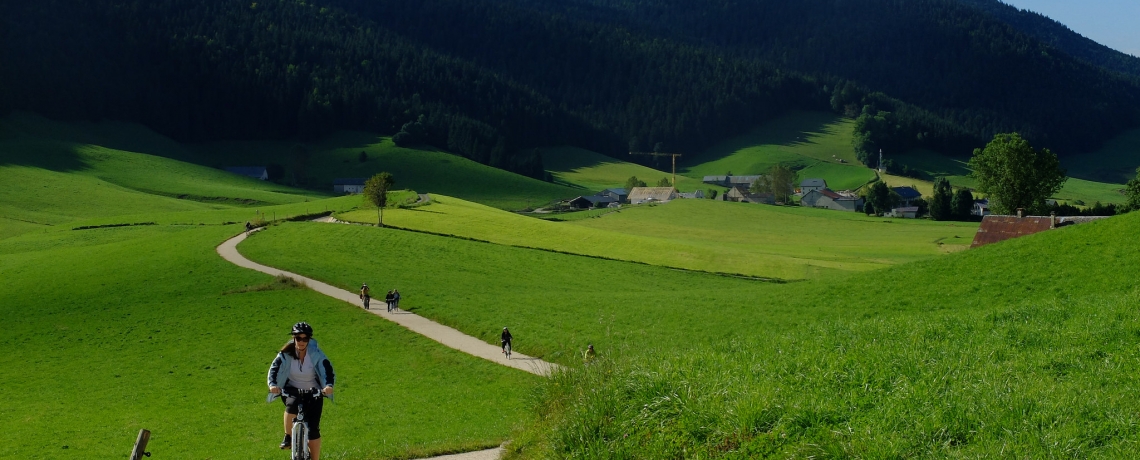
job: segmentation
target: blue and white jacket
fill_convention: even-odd
[[[320,349],[315,338],[309,342],[306,354],[316,366],[317,379],[321,388],[334,386],[335,376],[331,363]],[[284,352],[279,352],[269,368],[267,382],[269,386],[275,386],[281,388],[285,387],[288,379],[290,366],[295,358]]]

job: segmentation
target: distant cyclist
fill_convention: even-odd
[[[391,290],[386,293],[385,299],[387,306],[387,311],[390,312],[394,309],[395,297],[393,290]]]
[[[291,328],[292,339],[283,346],[272,363],[268,373],[269,393],[278,394],[284,389],[286,394],[297,394],[296,390],[306,390],[314,388],[321,388],[324,395],[332,397],[335,375],[330,362],[312,338],[312,327],[304,322],[298,322]],[[309,428],[309,447],[312,460],[319,460],[321,441],[320,425],[324,399],[312,397],[287,397],[281,398],[285,405],[284,424],[285,436],[279,447],[288,450],[291,446],[291,427],[300,407],[304,405],[305,421]]]
[[[369,306],[370,300],[370,289],[366,284],[362,284],[360,292],[360,297],[362,301],[363,305],[366,310],[370,308]]]
[[[511,345],[512,339],[512,335],[506,326],[504,327],[501,334],[501,345],[503,353],[506,354],[507,347]]]

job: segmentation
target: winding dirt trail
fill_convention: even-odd
[[[500,348],[468,335],[415,314],[403,311],[390,312],[378,309],[371,309],[366,311],[401,325],[412,331],[438,342],[450,348],[503,365],[542,376],[548,376],[558,365],[516,352],[512,353],[512,360],[505,359]],[[217,252],[226,260],[239,266],[275,276],[287,276],[305,284],[314,291],[357,306],[363,309],[357,294],[303,276],[250,261],[238,252],[236,246],[248,236],[244,232],[228,240],[217,247]],[[375,303],[383,305],[382,301]]]
[[[504,358],[500,348],[451,328],[414,314],[402,311],[390,312],[375,309],[371,309],[366,311],[404,326],[410,330],[456,350],[503,365],[541,376],[548,376],[558,365],[516,352],[512,352],[512,359],[508,360]],[[216,250],[221,257],[236,265],[274,276],[286,276],[303,283],[315,291],[362,308],[357,294],[303,276],[250,261],[238,252],[237,245],[246,239],[247,235],[243,232],[219,245]],[[435,457],[430,460],[496,460],[502,455],[502,447],[480,451]],[[382,304],[382,300],[373,304]]]

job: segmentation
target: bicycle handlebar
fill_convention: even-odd
[[[268,393],[266,402],[270,404],[274,399],[287,396],[291,397],[308,396],[316,398],[328,398],[328,396],[323,393],[322,389],[316,388],[311,388],[306,390],[281,388],[279,393],[274,394],[273,392]]]

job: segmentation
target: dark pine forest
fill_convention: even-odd
[[[343,128],[397,135],[401,143],[433,145],[490,165],[535,177],[544,175],[536,147],[566,143],[617,156],[629,149],[697,150],[793,109],[826,110],[857,118],[857,150],[902,152],[918,146],[961,156],[999,132],[1017,131],[1037,144],[1065,154],[1090,151],[1115,134],[1140,123],[1140,60],[1118,53],[989,0],[745,0],[714,3],[676,0],[276,0],[258,1],[206,0],[11,0],[0,5],[0,110],[27,110],[62,119],[137,121],[179,140],[315,138]]]

